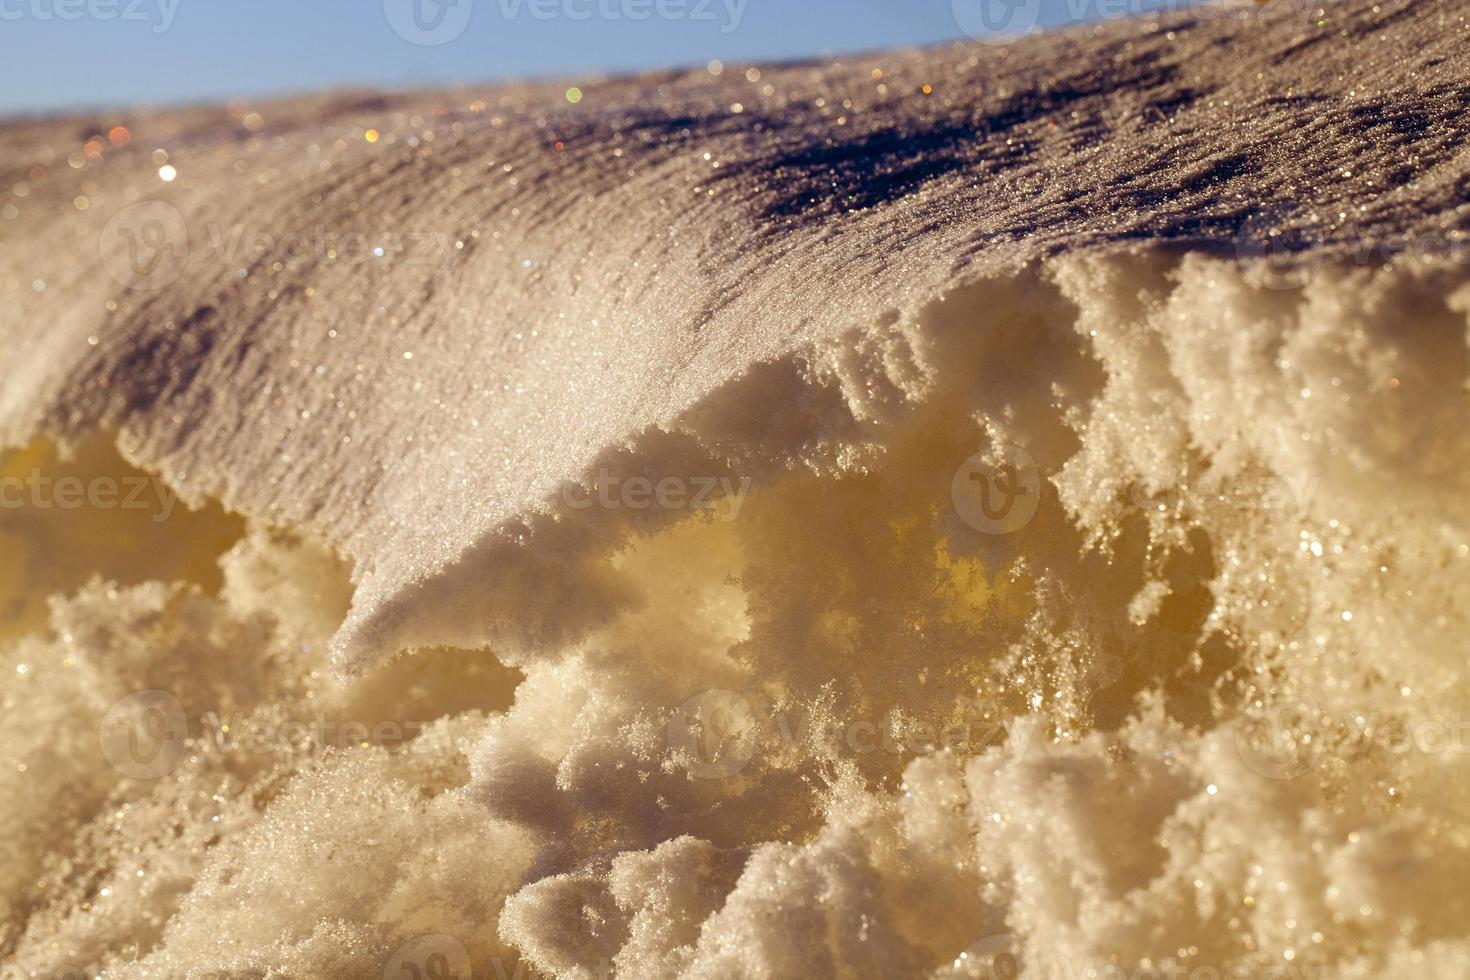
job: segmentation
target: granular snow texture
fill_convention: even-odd
[[[1464,977],[1470,970],[1470,696],[1462,678],[1470,583],[1470,1],[1201,9],[988,45],[585,81],[573,106],[563,83],[10,122],[1,126],[0,363],[0,968],[22,976],[239,977]],[[102,482],[139,491],[135,508],[97,496]]]

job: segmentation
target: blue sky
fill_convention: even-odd
[[[1036,23],[1048,26],[1173,0],[0,0],[0,113],[28,112],[79,107],[180,103],[358,85],[392,87],[640,69],[657,66],[778,59],[940,42]]]

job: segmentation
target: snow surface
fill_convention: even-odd
[[[489,552],[568,481],[585,480],[600,452],[675,417],[748,369],[854,327],[877,325],[963,284],[1059,252],[1161,243],[1228,254],[1301,250],[1362,256],[1468,249],[1466,6],[1460,3],[1332,4],[1322,13],[1286,2],[1255,11],[1208,10],[1026,39],[762,69],[754,83],[740,66],[583,83],[584,101],[569,106],[559,84],[469,92],[339,97],[242,107],[10,123],[1,154],[13,182],[31,185],[0,229],[6,303],[0,321],[7,366],[0,406],[0,445],[19,446],[38,433],[117,429],[128,458],[162,472],[184,495],[315,532],[356,561],[357,598],[336,643],[351,664],[425,641],[418,611],[454,563]],[[120,262],[127,233],[158,217],[144,210],[104,227],[123,208],[151,200],[179,209],[188,244],[136,290],[121,289],[98,255]],[[132,128],[132,145],[68,167],[85,137],[120,122]],[[390,248],[381,260],[329,259],[331,241],[358,233]],[[181,176],[163,184],[150,155],[160,147]]]
[[[1464,977],[1470,970],[1470,699],[1462,679],[1470,603],[1469,2],[1204,10],[1023,40],[845,60],[588,81],[475,91],[348,96],[4,125],[0,307],[0,476],[132,477],[157,471],[153,511],[11,506],[0,512],[0,971],[128,977],[968,977]],[[1004,466],[1032,496],[1021,520],[1001,528],[966,494],[977,468]],[[707,508],[602,493],[635,480],[714,489]],[[164,722],[163,755],[126,755]],[[175,490],[198,509],[156,518]]]

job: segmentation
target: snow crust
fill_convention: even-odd
[[[0,747],[0,969],[23,976],[474,977],[1462,977],[1470,964],[1469,701],[1462,677],[1470,543],[1470,279],[1465,262],[1465,3],[1204,11],[1023,41],[854,60],[590,82],[574,108],[552,86],[318,100],[140,115],[127,148],[73,149],[77,120],[8,123],[3,157],[28,185],[0,240],[3,338],[0,477],[155,473],[188,503],[167,516],[25,505],[0,511]],[[128,205],[160,200],[179,210],[189,245],[113,279],[128,242],[101,230]],[[333,257],[310,242],[415,230],[449,259]],[[1029,512],[1006,524],[971,489],[984,473],[1018,480]],[[179,178],[161,185],[152,151],[163,143]],[[259,255],[230,250],[236,236],[271,235]]]
[[[415,95],[324,98],[264,105],[10,124],[6,166],[27,191],[1,226],[6,307],[0,318],[9,367],[0,401],[0,446],[113,428],[127,458],[161,472],[188,500],[219,499],[231,509],[306,528],[355,561],[354,609],[335,640],[343,665],[358,666],[416,644],[506,642],[506,612],[480,590],[473,616],[421,615],[462,566],[472,580],[517,547],[518,522],[594,472],[598,454],[675,418],[752,367],[854,328],[884,323],[967,282],[1063,251],[1162,243],[1242,257],[1340,254],[1366,268],[1400,256],[1466,252],[1464,5],[1335,3],[1324,17],[1290,3],[1250,12],[1227,8],[1098,26],[996,46],[972,44],[816,65],[762,66],[757,82],[736,67],[583,83],[583,101],[569,106],[561,85]],[[128,124],[132,142],[87,156],[80,141]],[[128,270],[129,242],[151,272],[141,280]],[[157,148],[179,176],[160,182]]]

